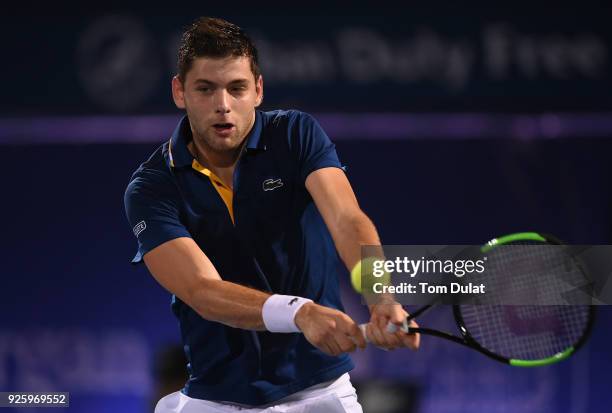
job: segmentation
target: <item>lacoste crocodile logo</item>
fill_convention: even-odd
[[[283,186],[284,185],[281,179],[277,178],[278,179],[268,179],[264,181],[262,186],[264,191],[271,191]]]

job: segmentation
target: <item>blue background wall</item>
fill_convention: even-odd
[[[0,314],[0,384],[2,389],[71,391],[74,412],[142,411],[154,389],[151,374],[154,354],[167,344],[178,342],[178,330],[169,308],[169,295],[141,268],[128,264],[136,245],[123,213],[122,194],[132,169],[154,149],[154,144],[130,145],[70,145],[4,146],[0,160],[5,198],[1,204],[3,224],[2,310]],[[610,193],[606,186],[612,171],[608,159],[612,141],[588,139],[521,144],[497,140],[482,141],[338,142],[338,149],[363,207],[376,223],[385,243],[479,243],[497,234],[528,229],[546,230],[574,243],[607,243],[610,236]],[[512,369],[433,338],[424,338],[422,351],[385,353],[374,349],[356,355],[357,368],[353,376],[358,380],[395,380],[414,388],[422,412],[473,412],[475,402],[485,411],[603,412],[610,401],[608,372],[612,365],[609,349],[612,339],[607,327],[612,319],[610,307],[603,307],[591,341],[575,358],[556,366],[535,370]],[[345,287],[347,311],[361,322],[368,318],[356,295]],[[452,329],[452,320],[442,311],[424,318],[433,324]],[[345,286],[348,277],[340,275]]]
[[[155,358],[165,347],[178,345],[179,330],[170,310],[170,295],[142,268],[128,263],[137,246],[123,212],[123,192],[133,170],[169,135],[177,113],[168,98],[174,46],[181,26],[201,14],[219,15],[244,25],[260,39],[266,88],[266,108],[291,107],[315,112],[334,141],[362,206],[376,224],[385,244],[478,243],[508,232],[534,230],[552,233],[569,243],[612,243],[612,162],[612,120],[610,95],[612,43],[608,10],[591,7],[493,11],[488,8],[435,10],[422,6],[389,10],[354,9],[349,17],[344,9],[330,9],[331,17],[304,15],[279,17],[277,9],[239,15],[200,7],[191,13],[80,13],[52,16],[24,14],[0,16],[0,44],[4,56],[12,56],[2,65],[3,93],[0,103],[0,214],[3,218],[0,242],[0,391],[70,391],[72,412],[150,412],[156,390]],[[557,413],[608,412],[612,403],[609,380],[612,309],[602,306],[590,342],[573,358],[555,366],[530,370],[501,366],[481,356],[435,338],[423,338],[422,350],[386,353],[373,348],[355,355],[354,379],[367,412],[534,412]],[[407,64],[379,68],[380,58],[368,59],[371,77],[363,80],[342,61],[347,32],[374,39],[394,56],[406,52]],[[503,27],[509,32],[511,58],[504,72],[495,72],[485,45],[492,29]],[[360,322],[367,320],[367,312],[348,286],[346,272],[339,270],[347,312]],[[422,323],[453,330],[452,321],[444,309],[423,318]],[[467,73],[449,71],[457,49],[474,57]],[[301,73],[297,61],[311,51],[315,55],[310,72]],[[154,72],[139,71],[147,64]]]

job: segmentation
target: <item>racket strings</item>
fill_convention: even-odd
[[[547,358],[564,351],[578,342],[585,332],[589,321],[590,311],[589,306],[461,306],[460,309],[465,327],[473,339],[480,345],[486,349],[505,358],[527,360],[535,360]]]
[[[567,304],[568,293],[577,288],[586,285],[587,281],[577,262],[564,251],[563,247],[545,244],[533,245],[510,245],[498,247],[487,255],[487,267],[483,277],[486,277],[488,303],[537,305],[553,305]]]
[[[590,307],[586,305],[557,305],[567,303],[565,294],[575,288],[586,284],[586,277],[577,262],[565,252],[563,247],[544,243],[523,242],[496,247],[487,254],[487,303],[517,303],[521,305],[487,305],[459,306],[464,326],[475,341],[487,350],[510,359],[535,360],[547,358],[564,351],[578,342],[586,331],[590,316]]]

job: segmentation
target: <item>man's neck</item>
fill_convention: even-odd
[[[188,145],[188,149],[194,157],[200,164],[213,172],[224,184],[230,188],[233,188],[233,173],[236,165],[246,141],[246,138],[239,147],[232,151],[221,153],[214,151],[209,148],[202,147],[192,140]]]
[[[234,150],[225,152],[214,151],[212,148],[208,147],[200,141],[199,144],[194,138],[188,143],[188,148],[191,153],[201,165],[207,168],[220,178],[225,185],[233,189],[233,173],[236,165],[242,153],[255,122],[256,114],[254,111],[248,131],[241,144]],[[192,127],[192,137],[194,133]]]

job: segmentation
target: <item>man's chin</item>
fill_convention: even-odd
[[[216,138],[211,141],[209,141],[207,146],[214,151],[219,152],[231,152],[237,150],[241,145],[233,140],[227,139],[222,139]]]

